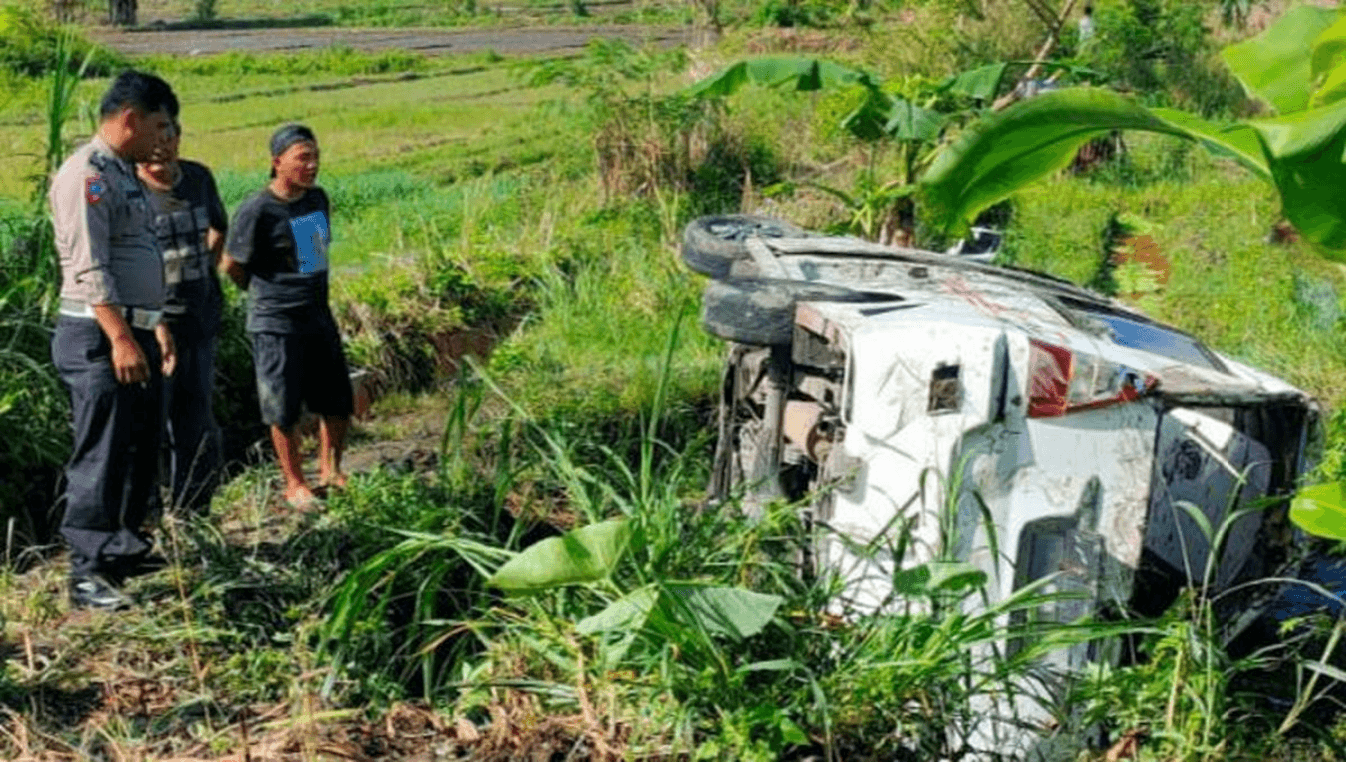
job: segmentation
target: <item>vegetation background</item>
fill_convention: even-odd
[[[99,2],[61,4],[76,26],[58,26],[49,3],[0,1],[0,349],[0,511],[7,518],[0,755],[13,759],[391,759],[423,754],[480,758],[951,759],[974,743],[979,694],[1020,689],[1038,651],[973,656],[1008,635],[1002,610],[972,617],[950,603],[978,597],[977,585],[911,589],[912,612],[843,622],[824,614],[844,583],[827,577],[805,583],[791,572],[802,528],[786,506],[754,525],[727,511],[700,511],[724,346],[694,328],[701,283],[675,256],[683,224],[701,213],[759,210],[809,227],[877,234],[921,219],[901,187],[988,104],[946,85],[952,74],[1035,57],[1048,32],[1035,3],[1005,0],[546,3],[408,2],[141,2],[140,18],[206,26],[362,25],[699,24],[715,44],[694,50],[644,48],[603,40],[572,56],[422,56],[405,51],[126,57],[87,41],[106,8]],[[306,121],[323,139],[323,182],[334,202],[334,299],[353,362],[375,370],[386,392],[355,436],[356,482],[317,516],[279,511],[269,469],[250,454],[251,369],[235,292],[222,348],[217,410],[235,434],[233,476],[204,522],[165,519],[158,532],[174,564],[132,588],[144,606],[112,618],[70,614],[51,531],[56,472],[67,450],[66,400],[47,358],[56,276],[44,206],[45,176],[94,126],[94,106],[111,73],[130,64],[165,75],[183,100],[184,154],[212,166],[229,208],[265,181],[265,139],[279,122]],[[1343,479],[1344,272],[1288,232],[1270,186],[1176,138],[1123,134],[1123,150],[1019,193],[993,211],[1007,232],[1001,260],[1100,288],[1314,394],[1325,408],[1325,443],[1317,479]],[[1232,649],[1200,590],[1156,620],[1125,619],[1134,658],[1082,679],[1056,711],[1059,759],[1343,759],[1341,609],[1268,624],[1261,650]],[[1093,41],[1081,45],[1072,13],[1051,56],[1069,81],[1093,81],[1219,120],[1258,114],[1215,54],[1222,45],[1252,35],[1287,8],[1286,2],[1098,0]],[[687,97],[685,88],[733,61],[767,54],[822,57],[871,72],[887,91],[950,117],[937,136],[865,141],[839,123],[865,94],[855,87],[806,93],[751,86],[714,102]],[[505,598],[486,582],[537,540],[592,526],[578,541],[611,550],[601,568]],[[1031,633],[1042,648],[1118,632],[1117,622]],[[1145,237],[1163,257],[1168,275],[1116,261]]]

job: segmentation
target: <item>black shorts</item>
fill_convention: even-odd
[[[317,415],[335,417],[350,416],[353,411],[353,394],[348,368],[339,337],[334,330],[320,333],[300,334],[250,333],[262,419],[264,423],[288,430],[298,422],[304,408]]]

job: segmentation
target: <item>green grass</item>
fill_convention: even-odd
[[[972,725],[975,688],[997,686],[1024,664],[977,649],[1006,633],[994,614],[949,604],[978,597],[977,587],[911,593],[918,613],[839,620],[823,613],[843,583],[826,577],[807,585],[792,573],[801,528],[793,507],[776,505],[761,522],[745,522],[731,506],[701,510],[724,346],[695,327],[701,280],[676,260],[679,229],[692,214],[757,205],[815,228],[839,220],[844,211],[825,195],[806,192],[770,204],[738,185],[746,157],[756,179],[808,179],[848,188],[870,157],[832,129],[843,97],[744,92],[719,122],[720,164],[700,167],[692,180],[645,197],[604,196],[594,174],[593,141],[576,92],[569,109],[541,107],[565,91],[523,87],[509,62],[489,56],[417,60],[332,51],[317,55],[145,60],[171,80],[183,99],[184,153],[212,165],[230,209],[265,182],[267,136],[283,120],[304,119],[318,131],[334,213],[334,302],[356,360],[429,364],[426,341],[467,325],[500,333],[492,358],[428,404],[396,397],[384,414],[422,416],[415,428],[442,432],[439,466],[414,473],[374,467],[317,516],[279,515],[273,467],[251,468],[220,491],[211,522],[164,525],[175,566],[132,587],[148,603],[120,619],[62,620],[60,565],[0,577],[7,642],[37,644],[0,677],[0,701],[15,708],[32,747],[0,737],[1,756],[69,747],[72,756],[148,757],[238,751],[241,726],[261,740],[289,739],[314,755],[323,733],[375,733],[411,698],[432,698],[443,727],[471,721],[520,757],[555,742],[569,748],[764,760],[788,754],[932,759]],[[1060,177],[1016,196],[1006,256],[1085,284],[1096,279],[1106,227],[1116,215],[1144,223],[1174,267],[1169,286],[1134,300],[1152,315],[1192,331],[1222,351],[1283,376],[1342,410],[1342,270],[1299,247],[1263,243],[1277,207],[1268,188],[1230,167],[1161,139],[1130,138],[1128,161],[1084,177]],[[874,34],[857,49],[824,34],[845,59],[871,64],[887,77],[933,77],[1031,38],[1000,3],[989,20],[952,28],[950,4],[924,3],[903,35]],[[607,577],[515,599],[488,594],[483,578],[517,551],[547,534],[623,515],[637,537]],[[13,80],[0,125],[0,207],[22,210],[41,154],[37,84]],[[1161,727],[1158,703],[1180,666],[1193,686],[1222,682],[1156,646],[1155,669],[1127,672],[1131,695],[1088,694],[1104,714]],[[738,638],[676,603],[691,588],[746,589],[782,602],[760,634]],[[1230,736],[1227,759],[1341,759],[1329,712],[1330,731],[1311,736],[1301,757],[1276,735]],[[665,603],[631,630],[582,634],[577,622],[654,589]],[[58,723],[46,701],[97,683],[109,686],[109,709],[84,723]],[[746,31],[706,58],[720,61],[756,46],[804,45],[811,39]],[[1184,659],[1213,645],[1190,611],[1175,611],[1162,633],[1188,639]],[[1245,696],[1228,696],[1219,727],[1268,711]],[[151,685],[162,703],[140,710],[122,685]],[[271,5],[221,4],[222,16],[263,14]],[[287,6],[286,13],[339,13],[337,2]],[[365,5],[365,19],[394,18],[404,5]],[[383,421],[356,436],[359,443],[398,428]],[[90,79],[78,94],[88,104],[107,81]],[[1213,746],[1210,723],[1193,736]],[[247,371],[236,345],[231,366]],[[427,730],[450,748],[459,740]]]

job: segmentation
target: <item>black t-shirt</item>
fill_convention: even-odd
[[[207,336],[218,329],[222,307],[222,295],[215,274],[214,258],[206,244],[206,230],[211,227],[223,233],[228,229],[227,216],[213,177],[206,166],[182,159],[179,163],[180,175],[172,189],[165,193],[152,192],[150,196],[155,216],[154,224],[165,262],[166,316],[172,323],[197,326]]]
[[[267,187],[244,201],[236,211],[228,240],[228,253],[250,276],[247,330],[253,332],[301,334],[322,332],[331,328],[332,319],[328,304],[328,250],[331,234],[328,197],[321,188],[308,189],[299,199],[287,203],[277,198]]]

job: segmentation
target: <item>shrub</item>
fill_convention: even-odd
[[[103,47],[96,45],[40,15],[30,5],[14,2],[0,3],[0,66],[18,74],[36,77],[50,73],[61,64],[63,58],[58,51],[61,36],[66,34],[73,45],[72,54],[65,62],[72,72],[77,70],[81,62],[88,58],[85,74],[91,76],[107,76],[126,65],[125,58]]]
[[[1203,21],[1207,9],[1206,5],[1178,0],[1127,0],[1101,3],[1097,13],[1095,38],[1077,52],[1081,62],[1106,74],[1114,86],[1140,92],[1157,105],[1172,105],[1198,112],[1207,117],[1240,112],[1247,108],[1242,89],[1215,57],[1215,48]],[[1075,46],[1072,39],[1068,44],[1068,50]],[[1075,28],[1067,31],[1074,38]]]
[[[46,317],[56,292],[47,221],[41,217],[19,214],[0,218],[0,432],[0,473],[17,477],[0,481],[0,518],[18,518],[30,540],[42,540],[21,507],[37,473],[57,466],[68,450],[67,401],[50,357],[50,322]]]

